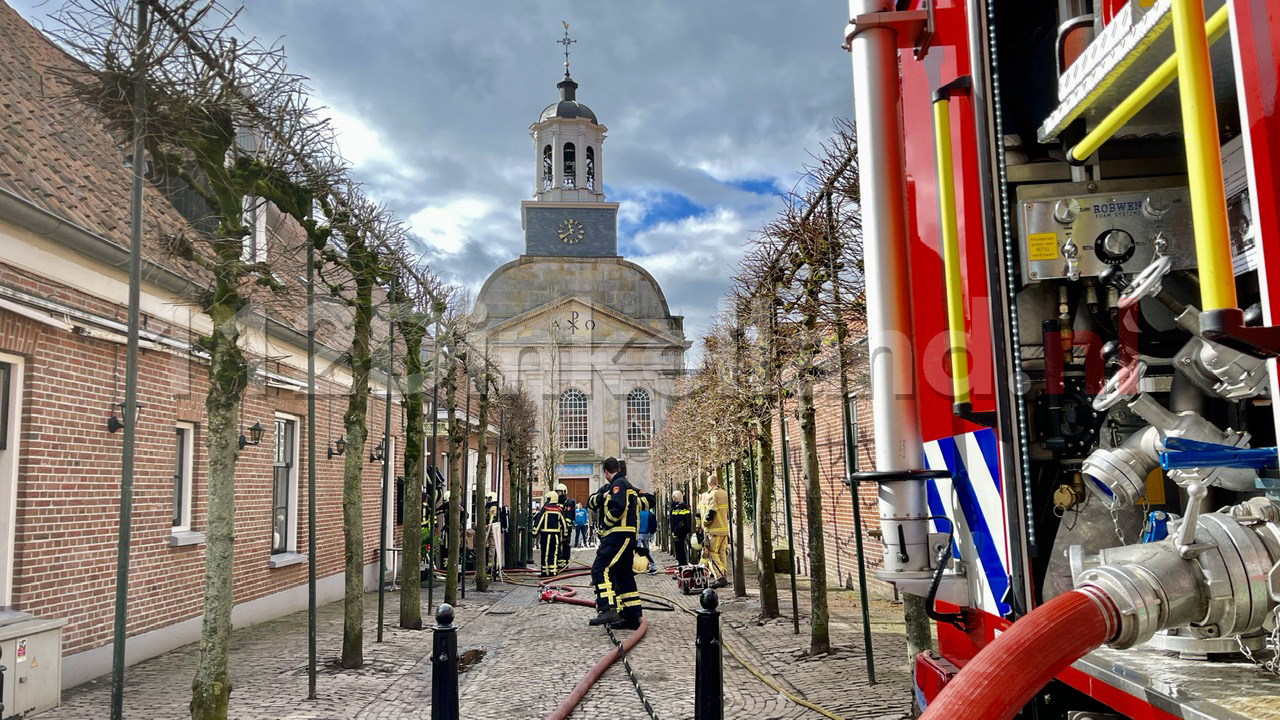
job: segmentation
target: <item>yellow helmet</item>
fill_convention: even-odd
[[[647,556],[643,556],[637,553],[633,555],[633,571],[638,574],[647,572],[649,565],[649,559]]]
[[[557,492],[553,491],[548,491],[545,495],[545,504],[553,504],[559,502],[559,496]]]
[[[565,494],[567,493],[567,486],[563,483],[556,483],[555,489],[558,493]]]

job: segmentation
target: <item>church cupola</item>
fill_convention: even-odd
[[[569,38],[567,22],[564,36],[559,42],[565,46],[565,76],[557,85],[561,99],[543,109],[538,121],[531,126],[537,160],[537,170],[534,197],[541,201],[587,202],[605,200],[602,176],[602,146],[607,129],[599,123],[593,111],[575,98],[578,85],[569,74],[569,46],[576,41]]]

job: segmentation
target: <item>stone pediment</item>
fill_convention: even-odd
[[[491,340],[499,343],[544,344],[554,340],[560,344],[624,345],[633,344],[668,346],[687,348],[688,342],[636,319],[630,318],[580,295],[570,294],[494,325],[484,331]]]

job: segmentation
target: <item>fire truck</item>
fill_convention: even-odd
[[[925,600],[939,647],[915,660],[915,692],[927,718],[1280,718],[1280,464],[1276,444],[1280,307],[1280,2],[1269,0],[850,0],[845,39],[852,63],[876,448],[876,469],[854,477],[878,484],[885,580]]]

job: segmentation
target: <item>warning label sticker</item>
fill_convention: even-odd
[[[1033,233],[1028,236],[1028,249],[1029,259],[1033,261],[1054,260],[1059,257],[1057,233],[1051,232],[1049,233]]]

